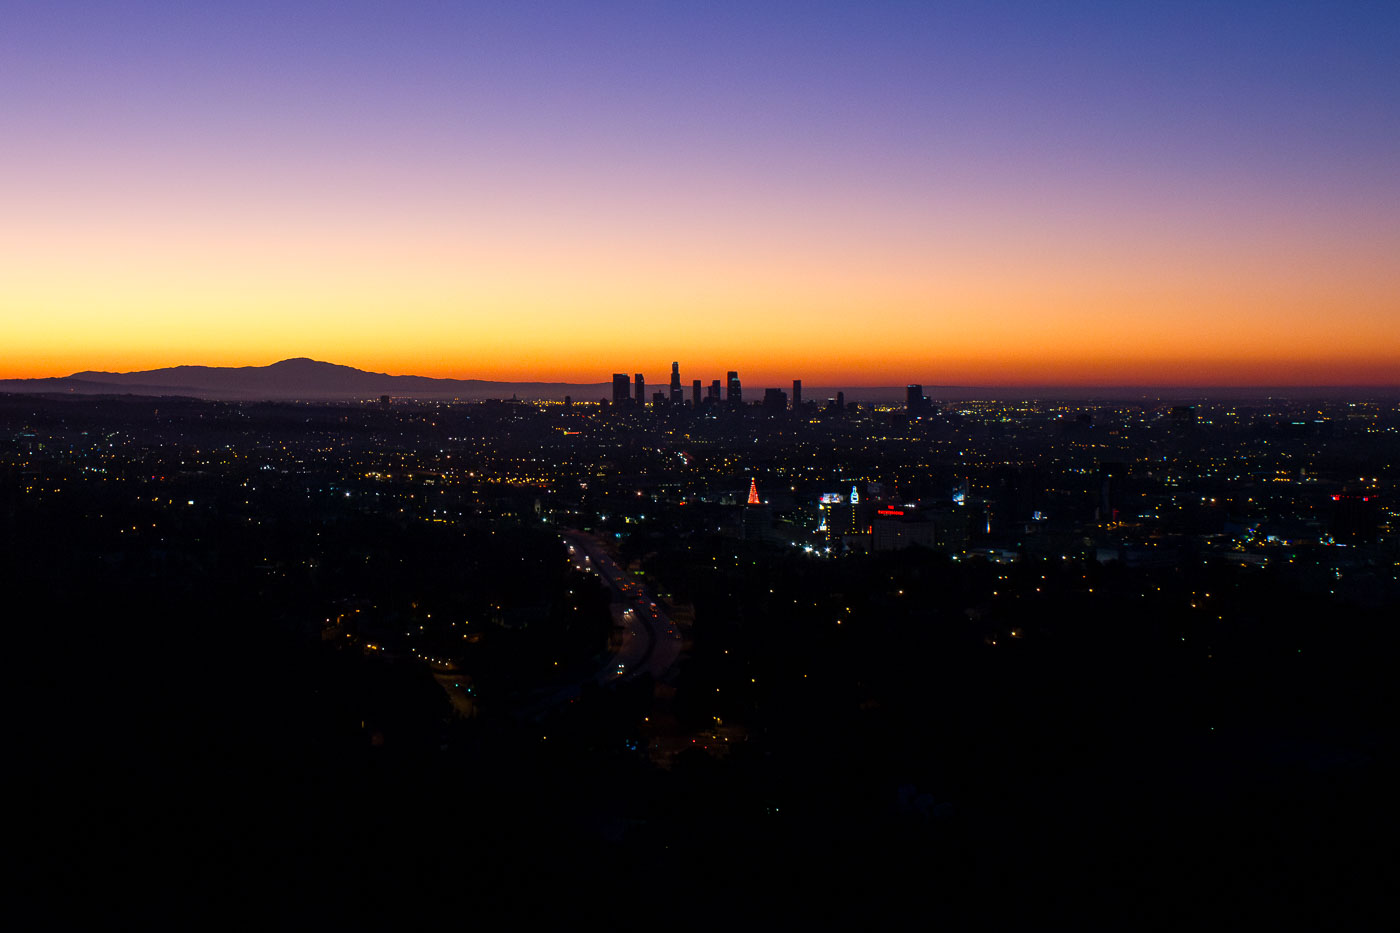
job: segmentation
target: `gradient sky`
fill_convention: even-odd
[[[243,2],[223,4],[6,0],[0,43],[0,378],[183,364],[246,365],[303,355],[380,371],[477,378],[603,381],[616,370],[664,381],[675,358],[686,380],[738,369],[747,384],[1110,384],[1398,384],[1400,369],[1400,3],[725,3]]]

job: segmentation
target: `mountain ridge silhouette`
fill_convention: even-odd
[[[0,390],[93,394],[188,395],[201,398],[234,400],[277,399],[332,400],[393,396],[446,399],[454,398],[475,399],[520,395],[536,398],[554,398],[577,392],[591,392],[590,398],[602,397],[607,385],[541,382],[504,382],[475,379],[457,379],[380,373],[305,357],[293,357],[265,365],[222,367],[189,364],[127,372],[84,370],[66,377],[0,381]]]

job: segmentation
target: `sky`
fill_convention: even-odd
[[[1400,3],[1178,2],[645,3],[329,2],[148,3],[5,0],[0,69],[0,379],[187,364],[256,366],[299,355],[380,371],[465,378],[598,382],[625,370],[662,383],[676,359],[686,380],[739,370],[746,384],[1111,385],[1400,385]]]

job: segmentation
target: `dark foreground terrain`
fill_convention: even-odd
[[[233,458],[224,467],[163,474],[147,449],[84,477],[67,461],[13,455],[4,474],[2,592],[10,704],[11,851],[20,857],[20,883],[52,911],[196,925],[232,919],[464,923],[499,914],[558,925],[602,912],[622,924],[814,918],[871,925],[1045,928],[1068,920],[1120,928],[1284,922],[1357,929],[1382,911],[1396,868],[1388,801],[1396,785],[1395,699],[1396,605],[1384,585],[1346,597],[1283,564],[1264,568],[1191,560],[1137,567],[1058,555],[1003,564],[915,549],[820,559],[698,528],[663,527],[619,545],[675,604],[693,608],[684,659],[664,684],[641,678],[602,688],[589,683],[609,662],[608,596],[595,578],[571,570],[558,536],[524,500],[431,498],[431,508],[362,502],[362,488]],[[427,657],[446,662],[470,685],[469,716],[451,704]]]

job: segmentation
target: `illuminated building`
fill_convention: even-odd
[[[936,527],[929,517],[916,508],[901,506],[888,506],[877,509],[871,523],[871,549],[877,551],[897,550],[917,545],[932,549],[937,545]]]
[[[729,371],[727,374],[727,402],[732,406],[737,406],[742,404],[742,390],[740,381],[737,371]]]
[[[776,544],[781,544],[781,537],[775,532],[771,509],[760,499],[756,484],[756,478],[752,478],[746,505],[741,509],[739,531],[743,540]]]
[[[837,541],[860,532],[857,513],[859,499],[855,487],[851,487],[854,501],[850,501],[840,493],[827,493],[820,496],[818,505],[819,513],[818,531],[823,533],[828,540]]]
[[[679,406],[683,403],[683,395],[681,385],[678,362],[672,362],[669,392],[670,397],[669,400],[672,405]]]

